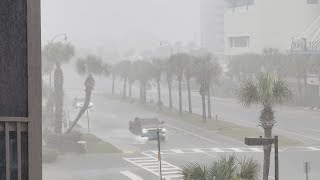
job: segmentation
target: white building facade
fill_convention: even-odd
[[[245,3],[233,5],[226,10],[224,14],[224,41],[225,47],[224,51],[225,55],[234,55],[246,53],[261,53],[264,48],[275,48],[283,52],[287,51],[290,47],[292,42],[292,39],[298,36],[306,30],[320,15],[320,0],[244,0]],[[230,2],[235,2],[231,0]]]

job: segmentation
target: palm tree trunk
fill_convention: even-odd
[[[160,83],[160,79],[158,79],[157,82],[158,98],[158,103],[160,109],[162,104],[161,97],[161,90]]]
[[[77,116],[70,127],[69,128],[66,132],[66,133],[70,133],[75,126],[78,122],[82,116],[86,111],[88,108],[89,104],[91,100],[91,96],[94,85],[94,80],[92,76],[90,75],[89,75],[86,80],[85,83],[86,86],[85,93],[86,91],[84,104],[82,108],[79,112]]]
[[[181,84],[182,78],[179,78],[178,83],[179,98],[179,114],[182,115],[182,89]]]
[[[129,82],[129,97],[132,97],[132,82]]]
[[[54,128],[54,132],[58,134],[62,134],[62,129],[63,111],[63,72],[61,68],[61,65],[57,63],[55,72],[54,73],[54,79],[55,97],[55,115]]]
[[[299,102],[301,105],[303,97],[302,96],[302,87],[300,78],[298,76],[297,81],[298,79],[298,86],[299,98]]]
[[[169,106],[171,110],[172,108],[172,86],[171,81],[168,81],[168,85],[169,97]]]
[[[201,95],[202,101],[202,117],[204,122],[206,122],[206,106],[205,99],[205,95]]]
[[[140,83],[140,101],[143,102],[143,86],[141,80]]]
[[[123,89],[123,98],[126,98],[126,89],[127,83],[127,79],[125,76],[124,80]]]
[[[112,94],[114,97],[115,93],[114,95],[115,89],[115,76],[113,76],[112,89]]]
[[[208,86],[207,94],[208,98],[208,119],[212,119],[211,108],[211,99],[210,90],[210,86]]]
[[[267,145],[265,146],[264,147],[264,156],[263,173],[263,180],[268,180],[270,165],[270,158],[272,145]],[[272,138],[272,129],[270,128],[264,128],[265,139],[266,138]]]
[[[146,89],[146,81],[143,85],[143,102],[146,103],[147,101],[146,94],[147,96]]]
[[[192,108],[191,93],[190,82],[190,78],[187,78],[187,82],[188,96],[188,101],[189,109],[189,113],[192,113]]]

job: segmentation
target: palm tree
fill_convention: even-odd
[[[140,82],[140,101],[143,103],[147,102],[146,101],[146,93],[147,85],[154,75],[153,65],[149,62],[148,61],[138,60],[139,61],[135,61],[132,65],[133,71],[134,69],[136,79]]]
[[[174,73],[173,62],[171,58],[170,58],[166,60],[165,65],[165,72],[166,80],[168,85],[169,101],[169,108],[172,109],[172,83],[174,75]]]
[[[115,70],[117,75],[118,74],[123,80],[123,91],[122,95],[123,93],[123,98],[126,98],[127,84],[129,74],[131,67],[131,61],[125,60],[123,61],[121,61],[115,65]]]
[[[206,96],[208,96],[208,117],[211,118],[211,110],[210,89],[210,85],[214,82],[216,82],[219,77],[221,73],[221,69],[220,65],[216,62],[212,61],[212,57],[208,54],[200,56],[199,56],[195,62],[194,67],[195,72],[194,73],[197,81],[200,85],[200,89],[199,92],[201,96],[202,102],[202,114],[204,122],[206,122],[206,104],[205,99],[206,101]]]
[[[194,75],[193,64],[194,66],[194,57],[192,57],[192,59],[191,57],[187,63],[186,61],[187,65],[185,69],[184,74],[187,84],[188,98],[189,113],[192,113],[192,108],[191,91],[191,87],[190,83],[191,79]]]
[[[237,159],[235,155],[231,155],[227,157],[223,156],[219,159],[209,165],[205,165],[201,166],[201,165],[195,163],[187,165],[182,168],[182,172],[183,180],[215,180],[213,179],[220,180],[257,180],[259,175],[260,167],[259,163],[251,158]]]
[[[292,96],[292,94],[287,85],[285,81],[280,78],[274,78],[271,74],[267,73],[260,73],[255,80],[250,79],[243,81],[240,88],[238,89],[236,94],[240,102],[245,106],[249,106],[253,104],[258,104],[262,106],[262,109],[260,117],[260,121],[259,125],[264,129],[264,134],[265,138],[272,138],[272,129],[275,123],[274,111],[273,108],[277,105],[289,101]],[[263,180],[267,180],[268,178],[270,162],[271,145],[264,146],[264,155],[263,176]]]
[[[158,99],[158,105],[160,109],[162,105],[161,96],[161,87],[160,83],[164,69],[164,64],[162,60],[158,59],[153,59],[152,61],[154,72],[154,80],[155,80],[157,85]]]
[[[179,102],[179,113],[181,116],[182,112],[182,85],[181,85],[183,77],[184,72],[187,65],[190,60],[190,56],[188,54],[184,53],[179,53],[172,56],[171,57],[173,64],[174,71],[177,77],[178,84]]]
[[[108,74],[109,70],[108,66],[103,63],[102,59],[94,55],[88,55],[87,57],[83,58],[79,58],[76,64],[76,70],[78,74],[83,76],[87,76],[84,84],[85,86],[85,99],[83,107],[82,107],[77,116],[70,127],[67,131],[66,133],[70,133],[74,127],[88,108],[91,98],[92,93],[95,83],[95,81],[93,75],[97,75]]]
[[[62,70],[61,65],[65,63],[69,63],[74,55],[75,51],[73,46],[72,45],[68,43],[57,42],[55,43],[51,43],[46,45],[43,50],[43,57],[52,63],[56,66],[54,74],[54,79],[55,101],[55,111],[54,132],[60,135],[62,132],[63,110],[63,95],[64,97],[63,88],[63,83],[64,79]]]

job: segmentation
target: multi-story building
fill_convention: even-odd
[[[276,48],[283,52],[291,48],[292,39],[299,36],[308,29],[308,28],[320,15],[320,0],[238,0],[240,1],[229,0],[229,5],[224,17],[225,45],[225,55],[233,55],[247,53],[261,53],[264,48]]]
[[[201,33],[201,48],[206,49],[210,52],[216,56],[220,57],[220,59],[223,59],[224,53],[224,14],[226,7],[226,5],[225,0],[201,0],[200,3],[200,11]]]

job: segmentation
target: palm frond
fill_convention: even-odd
[[[257,180],[259,176],[260,168],[260,166],[258,162],[251,157],[252,158],[248,158],[244,157],[244,158],[238,161],[239,166],[239,170],[238,177],[243,178],[241,179],[252,180]]]
[[[237,99],[245,106],[249,106],[252,104],[258,103],[259,101],[259,95],[258,88],[255,81],[254,81],[250,79],[250,80],[243,81],[240,87],[236,92]]]
[[[281,79],[277,79],[273,84],[273,96],[274,102],[278,104],[282,104],[283,103],[291,100],[292,98],[292,93],[290,89],[289,89],[287,84],[285,80]]]
[[[183,167],[182,168],[182,172],[183,180],[207,180],[208,173],[207,169],[209,169],[205,166],[202,166],[196,163],[192,163],[187,165]]]

